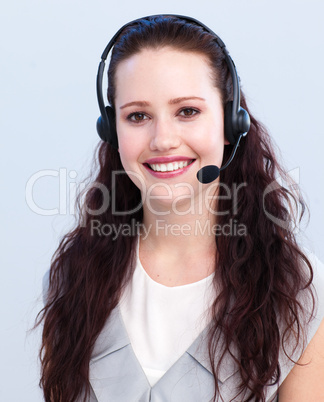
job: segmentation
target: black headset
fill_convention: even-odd
[[[101,115],[97,121],[97,132],[102,140],[111,144],[114,148],[118,149],[118,142],[115,121],[115,110],[110,106],[105,106],[102,84],[106,60],[110,52],[123,30],[129,26],[158,17],[175,17],[197,25],[201,27],[214,36],[217,43],[222,50],[231,75],[233,86],[233,101],[229,101],[225,106],[224,115],[224,125],[225,135],[230,144],[235,145],[230,161],[225,165],[227,166],[233,158],[241,138],[246,135],[250,127],[250,117],[246,110],[240,107],[240,88],[239,79],[234,62],[230,56],[223,41],[210,29],[202,23],[193,18],[185,16],[172,14],[158,15],[147,16],[130,22],[121,27],[112,38],[102,53],[97,75],[97,96]]]

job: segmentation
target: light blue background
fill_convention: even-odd
[[[46,216],[37,215],[28,206],[25,199],[26,183],[35,172],[46,169],[70,173],[76,170],[77,178],[67,176],[67,187],[82,179],[88,172],[94,148],[98,141],[95,127],[98,111],[95,89],[95,79],[101,53],[110,38],[121,25],[140,16],[159,13],[175,13],[193,16],[214,30],[225,42],[235,62],[252,111],[268,127],[281,151],[287,170],[299,169],[299,180],[311,210],[311,217],[304,242],[324,261],[323,208],[323,111],[322,102],[324,87],[322,76],[324,55],[323,1],[319,0],[274,0],[270,1],[252,0],[193,1],[185,0],[156,2],[140,0],[115,2],[96,0],[89,1],[55,0],[15,0],[1,5],[0,20],[1,114],[1,286],[0,401],[34,402],[44,400],[38,387],[39,367],[37,356],[40,339],[40,331],[28,332],[41,305],[41,280],[60,238],[69,228],[73,220],[68,215]],[[34,187],[34,201],[45,209],[59,207],[59,180],[53,176],[38,180]]]

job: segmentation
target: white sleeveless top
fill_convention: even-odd
[[[212,283],[214,273],[197,282],[180,286],[170,287],[157,283],[147,274],[140,261],[137,253],[136,267],[132,279],[127,286],[119,302],[121,314],[135,354],[152,387],[188,348],[210,321],[208,311],[215,298],[215,291]]]

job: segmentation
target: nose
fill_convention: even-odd
[[[163,119],[155,121],[151,128],[152,132],[150,146],[151,151],[158,151],[165,152],[171,149],[179,147],[181,143],[181,139],[178,130],[180,129]]]

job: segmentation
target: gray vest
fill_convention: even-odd
[[[91,394],[88,402],[211,402],[214,392],[214,380],[208,356],[207,344],[205,340],[208,327],[204,330],[187,350],[172,366],[152,388],[133,350],[118,306],[112,312],[98,338],[96,342],[90,363],[90,374]],[[315,256],[310,254],[309,256],[314,269],[314,278],[313,282],[317,306],[314,316],[310,316],[307,307],[307,300],[303,300],[303,294],[301,291],[300,300],[305,309],[305,322],[302,326],[305,330],[305,346],[309,343],[319,326],[324,316],[324,302],[322,296],[324,292],[324,266]],[[240,382],[239,372],[234,360],[228,352],[223,360],[217,379],[221,395],[224,401],[228,402],[237,395],[237,386]],[[279,358],[281,373],[280,384],[285,379],[295,364],[281,351]],[[276,394],[278,385],[268,386],[266,390],[266,402],[277,400]],[[48,272],[43,279],[43,293],[45,303],[48,286]],[[302,352],[301,347],[290,355],[296,361]],[[245,399],[241,394],[235,401],[240,402]],[[215,364],[220,359],[220,355],[215,355]],[[311,317],[311,322],[306,322]]]
[[[208,327],[204,330],[187,350],[172,366],[155,385],[151,387],[141,366],[133,351],[118,305],[111,314],[97,340],[90,364],[90,381],[92,390],[89,402],[211,402],[214,392],[214,380],[208,356],[207,344],[204,340]],[[239,373],[233,358],[227,353],[223,361],[218,377],[219,388],[224,401],[227,402],[237,394],[236,387],[239,382]],[[277,385],[268,387],[267,394],[267,401],[276,401]],[[242,395],[235,401],[240,401],[244,399]],[[216,362],[221,356],[216,356]]]

